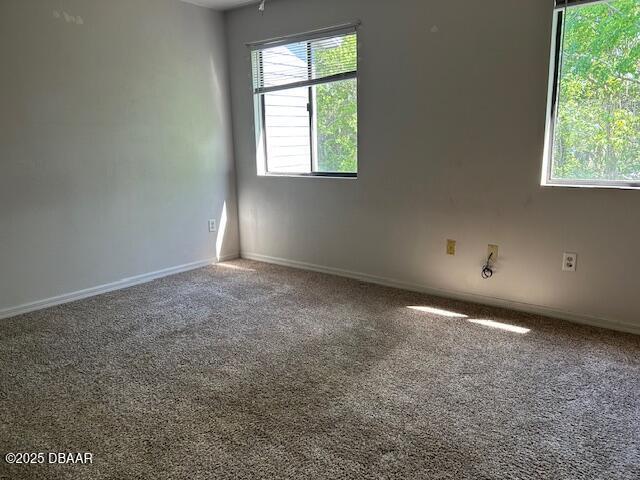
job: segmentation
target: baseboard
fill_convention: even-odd
[[[506,299],[433,288],[425,285],[410,283],[394,279],[341,269],[247,252],[242,252],[240,256],[246,259],[339,276],[358,280],[370,283],[464,301],[503,308],[565,320],[571,322],[629,333],[640,334],[640,325],[636,325],[568,312],[551,307],[513,301]]]
[[[119,280],[114,282],[56,296],[4,309],[0,309],[0,320],[46,308],[83,299],[121,289],[149,282],[161,278],[201,268],[216,263],[240,258],[238,254],[231,254],[215,259],[210,259],[172,267]]]
[[[229,254],[224,256],[218,257],[216,261],[211,263],[219,263],[234,260],[241,258],[240,254],[238,253],[232,253],[234,254]]]

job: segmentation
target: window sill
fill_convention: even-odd
[[[625,190],[640,190],[640,182],[618,182],[620,183],[612,182],[601,183],[595,182],[580,182],[574,181],[570,182],[548,181],[541,184],[542,187],[556,187],[575,188],[592,189]]]
[[[316,173],[312,174],[280,173],[267,173],[263,174],[258,174],[258,177],[285,178],[306,178],[329,179],[338,179],[357,180],[358,176],[357,174],[341,174],[337,173],[325,174]]]

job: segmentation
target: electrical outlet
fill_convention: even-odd
[[[492,262],[493,262],[497,261],[498,257],[498,252],[499,248],[498,245],[494,245],[490,244],[488,246],[487,254],[487,258],[489,258],[490,257]]]
[[[211,233],[213,233],[217,231],[217,223],[215,219],[211,219],[208,223],[209,231]]]
[[[577,253],[563,253],[563,260],[562,271],[569,272],[575,272],[577,264]]]
[[[449,239],[447,240],[446,251],[447,255],[455,255],[456,253],[456,241],[454,240]]]

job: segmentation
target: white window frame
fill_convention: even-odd
[[[569,8],[579,8],[588,4],[599,3],[607,0],[567,0],[566,5],[564,0],[556,0],[558,6],[554,9],[550,61],[545,137],[545,141],[541,185],[548,187],[593,188],[622,189],[640,189],[640,182],[610,180],[553,179],[552,175],[555,127],[557,115],[560,86],[560,70],[562,66],[562,58],[563,36],[565,5]]]
[[[315,110],[312,106],[310,131],[311,153],[310,173],[298,172],[283,173],[268,171],[268,164],[265,128],[265,116],[264,93],[256,93],[252,91],[254,110],[255,141],[256,149],[257,171],[258,176],[273,177],[297,177],[338,178],[357,179],[360,167],[358,162],[357,172],[317,172],[317,135],[313,132],[317,120]],[[254,50],[300,42],[309,42],[315,39],[332,36],[339,36],[348,33],[358,33],[359,21],[351,23],[315,30],[299,34],[295,34],[246,44],[249,49]],[[315,85],[337,82],[351,79],[355,80],[358,88],[359,78],[359,66],[356,72],[332,76],[315,83],[310,89],[314,89]],[[360,147],[359,115],[356,143],[358,152]],[[286,88],[295,88],[300,85],[292,84]],[[310,90],[310,102],[313,95]],[[359,100],[356,105],[357,110],[359,106]],[[356,42],[357,49],[360,43]]]

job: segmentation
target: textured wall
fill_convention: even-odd
[[[519,302],[522,309],[544,307],[567,316],[589,317],[622,324],[622,328],[640,328],[640,308],[637,302],[640,224],[640,191],[546,188],[540,187],[553,2],[536,0],[431,1],[417,0],[376,1],[364,0],[279,0],[268,3],[263,17],[252,6],[227,14],[227,24],[240,213],[241,250],[246,254],[260,255],[363,273],[491,302]],[[360,34],[360,174],[357,180],[256,177],[249,54],[243,43],[347,22],[362,19]],[[480,279],[480,269],[489,242],[501,246],[497,274],[489,282]],[[561,272],[562,252],[579,252],[577,273]],[[458,240],[458,255],[450,258],[444,254],[446,237]]]
[[[121,279],[201,260],[238,252],[235,177],[232,152],[224,25],[223,14],[173,0],[1,0],[0,5],[0,235],[0,310]],[[221,219],[226,205],[226,235],[209,234],[207,224],[209,218]]]

